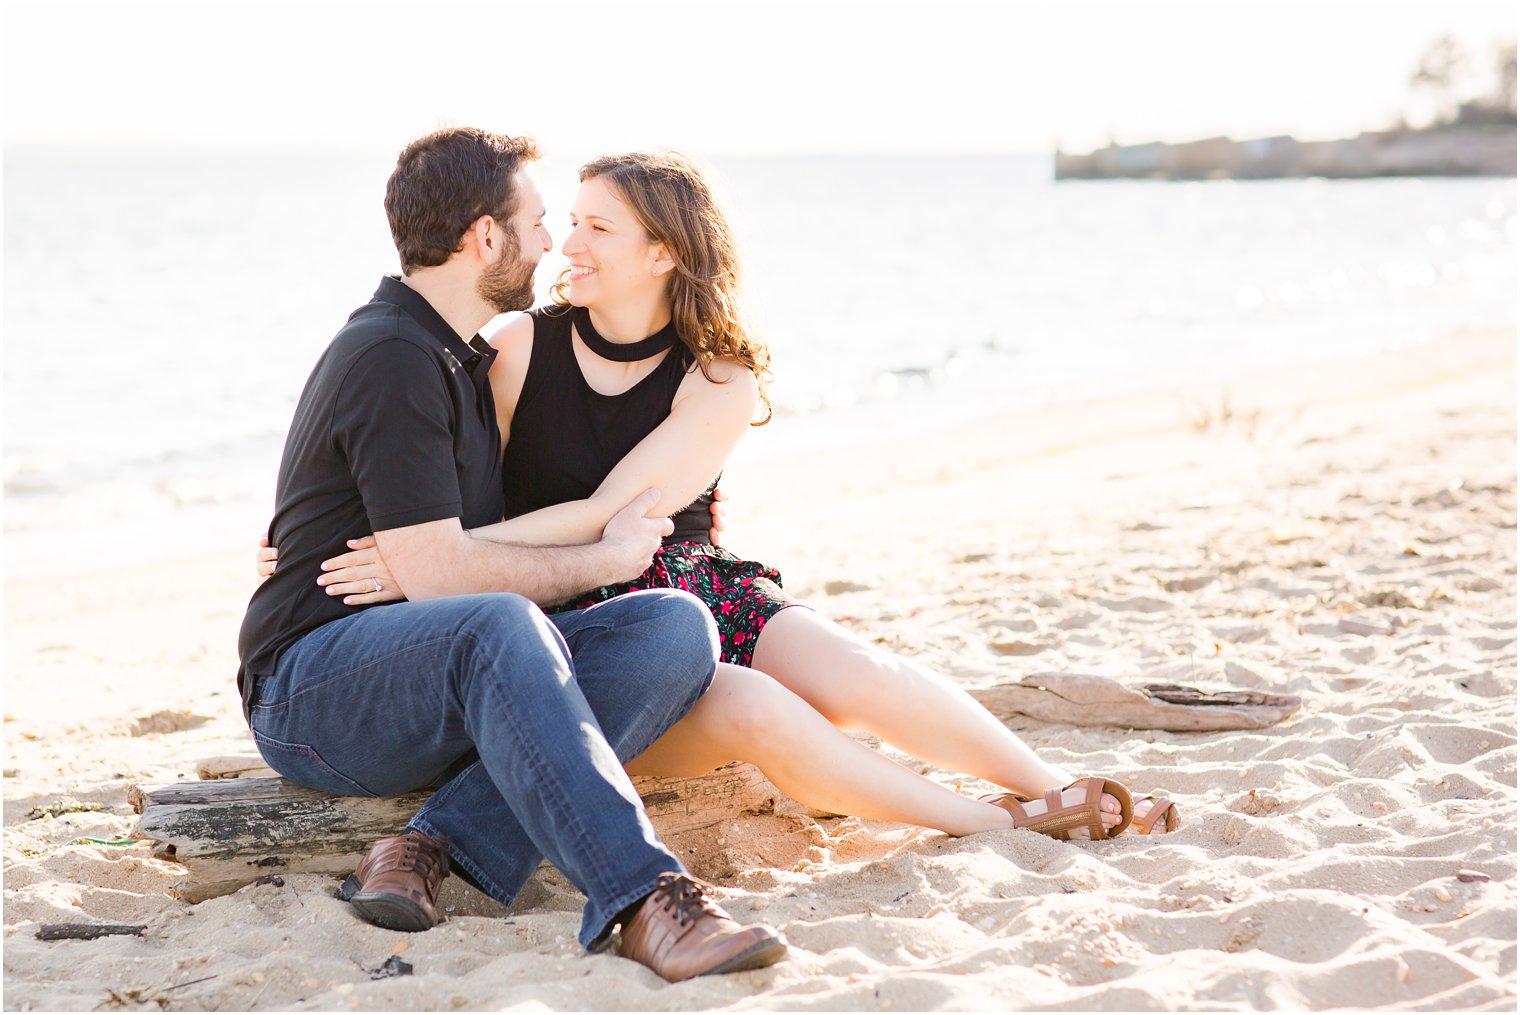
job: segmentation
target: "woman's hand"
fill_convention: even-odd
[[[321,567],[324,573],[316,580],[329,596],[341,596],[345,605],[363,605],[404,600],[406,596],[379,554],[373,534],[348,540],[349,552],[322,562]]]
[[[256,572],[261,583],[274,573],[276,567],[278,554],[278,549],[269,545],[267,533],[259,538],[256,554]]]
[[[711,518],[709,533],[709,542],[715,546],[720,545],[720,537],[725,528],[727,506],[723,502],[727,497],[720,488],[715,486],[712,491],[711,502],[709,507]]]

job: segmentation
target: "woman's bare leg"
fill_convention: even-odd
[[[828,720],[842,728],[868,731],[913,755],[946,770],[968,773],[1034,798],[1024,808],[1032,814],[1045,810],[1041,795],[1047,789],[1065,787],[1076,779],[1070,772],[1046,762],[966,692],[943,677],[897,655],[880,650],[808,608],[787,608],[770,618],[757,641],[752,664],[803,698]],[[1104,795],[1103,809],[1117,815],[1120,809],[1117,799]],[[1063,803],[1079,803],[1086,794],[1079,790],[1063,796]]]
[[[720,663],[712,686],[687,716],[626,767],[631,774],[675,777],[699,775],[735,759],[755,764],[784,793],[805,804],[836,813],[915,824],[959,835],[1012,826],[1007,810],[960,795],[912,771],[845,735],[801,698],[761,672]]]

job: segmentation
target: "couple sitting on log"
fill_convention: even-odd
[[[476,333],[496,315],[531,306],[535,265],[552,244],[531,166],[539,153],[532,140],[449,128],[416,140],[400,154],[384,203],[403,269],[351,316],[318,361],[299,400],[285,447],[264,570],[241,631],[239,687],[253,736],[269,766],[292,781],[334,794],[375,796],[438,787],[401,835],[376,841],[342,892],[366,921],[409,931],[433,926],[438,885],[450,870],[507,904],[545,856],[587,897],[580,942],[599,951],[619,926],[621,952],[671,980],[773,964],[786,950],[779,931],[730,919],[654,834],[627,774],[695,775],[736,759],[753,763],[794,799],[833,812],[914,823],[957,835],[1018,826],[1067,839],[1173,829],[1177,809],[1165,800],[1133,801],[1117,781],[1078,778],[1043,760],[967,694],[940,676],[869,645],[785,595],[778,572],[714,545],[715,476],[763,407],[769,354],[740,313],[735,241],[702,176],[681,156],[635,154],[597,159],[582,168],[554,304],[513,318],[487,342]],[[906,769],[840,731],[866,730],[925,760],[997,783],[1009,792],[973,800]]]

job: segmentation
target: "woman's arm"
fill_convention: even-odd
[[[690,372],[679,387],[669,416],[625,456],[588,499],[555,505],[470,532],[476,537],[508,542],[569,545],[595,541],[616,510],[644,490],[656,487],[661,495],[651,515],[670,516],[700,496],[712,482],[752,421],[758,399],[758,384],[752,372],[734,361],[719,361],[713,364],[711,382],[697,369]]]
[[[737,364],[714,364],[715,380],[732,377],[728,383],[709,382],[696,370],[683,381],[668,417],[619,463],[590,498],[549,507],[500,523],[468,531],[472,538],[531,545],[576,545],[597,542],[611,519],[624,505],[615,500],[631,489],[630,501],[654,487],[659,497],[645,502],[646,518],[668,516],[704,491],[750,423],[758,397],[758,386],[749,370]],[[331,596],[343,596],[345,604],[360,605],[402,598],[404,590],[386,566],[372,535],[349,541],[350,551],[322,563],[323,575],[317,580]],[[376,578],[382,580],[379,592],[374,589]]]
[[[649,516],[669,516],[703,493],[749,425],[758,401],[758,385],[752,373],[737,363],[722,361],[712,364],[713,382],[694,369],[683,381],[672,404],[672,414],[625,457],[589,499],[552,506],[512,520],[471,530],[472,537],[508,542],[543,545],[572,545],[596,542],[619,509],[653,486],[661,493]],[[348,540],[349,552],[323,562],[321,581],[329,595],[345,596],[345,602],[357,605],[401,599],[403,592],[380,558],[372,535]],[[489,339],[499,353],[490,370],[499,423],[505,439],[523,386],[532,349],[533,321],[524,314],[510,322]],[[715,491],[710,538],[715,541],[723,522],[719,491]],[[273,571],[273,548],[261,552],[260,572]],[[372,592],[375,577],[384,579],[384,591]],[[616,502],[627,490],[631,493],[621,504]]]

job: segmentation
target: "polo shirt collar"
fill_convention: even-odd
[[[478,333],[466,343],[423,296],[396,277],[387,275],[383,277],[373,299],[398,306],[442,343],[447,350],[466,370],[474,379],[481,377],[477,370],[483,367],[488,370],[497,353]]]

